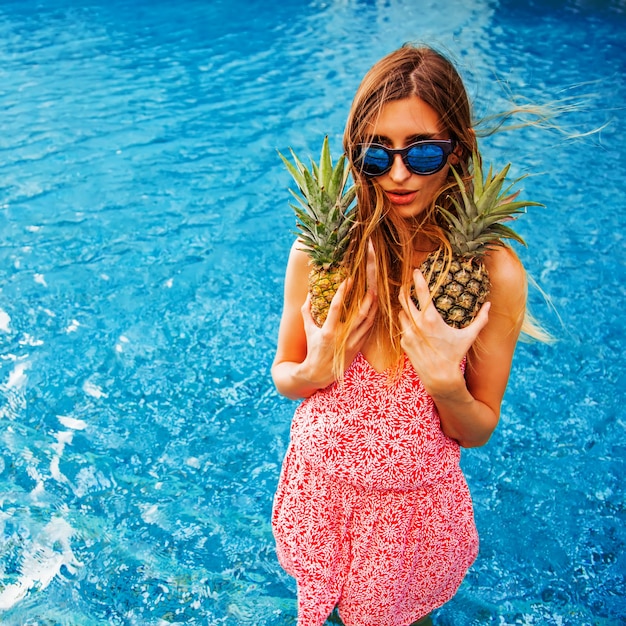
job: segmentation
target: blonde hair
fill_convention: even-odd
[[[445,227],[440,221],[437,205],[453,210],[451,198],[460,193],[452,171],[424,214],[412,219],[400,218],[391,208],[375,178],[366,178],[355,165],[358,146],[371,140],[371,132],[383,107],[389,102],[416,96],[429,105],[439,116],[443,128],[455,142],[456,169],[465,180],[471,180],[470,162],[472,153],[477,150],[476,135],[473,128],[471,107],[464,83],[456,68],[444,55],[430,47],[406,44],[376,63],[365,75],[353,99],[344,134],[343,144],[357,188],[356,226],[346,256],[346,267],[353,284],[344,304],[343,318],[344,322],[335,353],[335,374],[341,381],[348,334],[351,325],[357,316],[361,302],[367,290],[367,258],[369,241],[373,245],[377,275],[378,312],[374,330],[376,336],[388,338],[393,362],[399,362],[402,354],[398,314],[400,307],[398,298],[401,290],[412,282],[414,244],[417,236],[431,241],[433,249],[440,248],[449,259],[451,251]],[[533,337],[542,338],[541,328],[527,315],[523,330]]]

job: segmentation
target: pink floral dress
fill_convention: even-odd
[[[436,408],[406,356],[401,376],[394,380],[374,370],[360,353],[346,371],[342,385],[334,384],[306,399],[296,411],[291,428],[291,438],[274,501],[272,523],[280,563],[298,582],[298,626],[321,626],[336,605],[346,626],[408,626],[452,598],[479,550],[470,494],[459,464],[460,452],[458,444],[443,434]]]

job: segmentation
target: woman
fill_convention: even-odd
[[[469,491],[459,466],[460,448],[485,445],[496,426],[516,344],[525,317],[526,281],[523,267],[511,249],[502,245],[489,252],[485,260],[491,282],[490,296],[473,322],[463,329],[449,328],[433,306],[425,280],[417,269],[430,252],[441,247],[446,237],[434,206],[446,203],[456,184],[450,166],[466,174],[476,142],[466,90],[454,66],[432,48],[405,46],[378,62],[365,76],[355,96],[344,135],[344,145],[358,189],[356,225],[347,256],[348,279],[341,285],[322,328],[312,322],[307,294],[308,256],[294,243],[287,265],[284,306],[272,374],[278,392],[292,399],[306,398],[294,415],[290,441],[275,499],[272,522],[281,564],[298,582],[298,626],[321,626],[336,605],[346,626],[409,626],[452,598],[477,554],[478,543]],[[442,147],[440,159],[428,174],[414,170],[402,149],[423,141]],[[363,167],[363,150],[373,143],[382,145],[390,162],[378,172]],[[412,286],[419,307],[409,294]]]

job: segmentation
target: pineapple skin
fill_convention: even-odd
[[[320,266],[313,266],[308,276],[309,286],[309,291],[311,295],[311,314],[316,325],[321,328],[327,317],[331,302],[342,282],[345,280],[347,273],[345,269],[342,265],[335,265],[327,269]]]
[[[436,251],[428,256],[420,268],[427,281],[434,305],[446,323],[453,328],[463,328],[470,324],[489,295],[490,286],[489,275],[482,259],[477,257],[469,258],[457,256],[453,256],[448,271],[442,280],[441,276],[445,271],[446,263]],[[437,287],[439,280],[441,284]]]

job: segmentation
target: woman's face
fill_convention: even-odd
[[[372,141],[393,149],[403,148],[417,141],[429,139],[450,139],[449,135],[441,126],[440,118],[433,108],[417,96],[411,97],[386,103],[382,108],[379,116],[372,128]],[[426,176],[414,174],[407,169],[400,155],[396,154],[390,170],[375,179],[393,207],[401,217],[414,217],[419,215],[430,206],[435,196],[445,183],[450,168],[447,163],[441,171]],[[453,163],[456,159],[453,153],[449,158]]]

